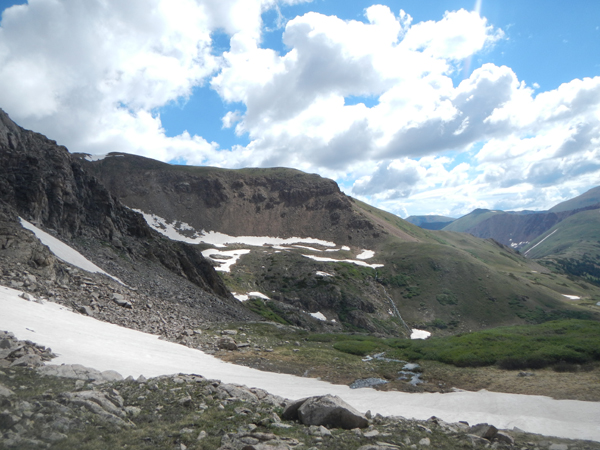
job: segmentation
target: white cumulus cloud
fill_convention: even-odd
[[[0,105],[21,125],[48,135],[73,150],[94,153],[124,151],[161,159],[230,167],[253,166],[288,166],[334,178],[350,193],[400,214],[415,210],[457,215],[475,207],[547,207],[584,187],[596,186],[600,169],[600,77],[572,80],[551,91],[541,92],[539,85],[527,86],[510,67],[484,63],[457,83],[458,76],[474,55],[483,54],[506,36],[476,11],[449,11],[437,20],[415,23],[409,13],[376,4],[365,9],[363,20],[345,20],[313,11],[284,22],[283,6],[303,2],[297,0],[38,0],[4,10],[0,27]],[[223,128],[247,137],[250,144],[227,149],[189,132],[167,138],[157,110],[173,101],[184,101],[200,86],[213,89],[230,108],[221,119]],[[283,31],[284,52],[265,47],[263,13],[274,8]],[[225,33],[231,41],[227,52],[215,51],[214,32]]]

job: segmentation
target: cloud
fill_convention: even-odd
[[[246,0],[233,0],[225,2],[217,0],[130,0],[126,2],[115,0],[39,0],[23,5],[14,6],[3,11],[0,32],[0,105],[21,125],[48,135],[66,145],[73,151],[126,151],[165,160],[183,158],[196,163],[210,159],[216,161],[221,159],[217,153],[218,145],[185,133],[173,138],[166,137],[158,116],[154,111],[170,102],[190,97],[193,88],[206,83],[220,69],[221,57],[213,54],[211,32],[222,30],[251,46],[261,40],[262,12],[276,5],[276,1]]]
[[[406,197],[410,195],[411,189],[422,178],[424,170],[415,162],[411,160],[402,161],[382,162],[377,170],[373,175],[365,177],[357,181],[353,187],[353,192],[359,195],[371,195],[386,191],[386,198],[391,198]]]
[[[453,73],[453,60],[478,51],[502,36],[477,15],[463,10],[446,14],[442,20],[411,26],[412,18],[402,10],[396,17],[387,6],[376,5],[365,10],[365,22],[342,20],[334,16],[309,13],[288,22],[283,36],[289,52],[281,56],[271,49],[236,47],[224,54],[225,67],[210,83],[227,102],[243,102],[247,109],[236,129],[236,133],[248,133],[259,165],[277,161],[283,164],[306,167],[339,175],[353,165],[403,156],[422,156],[441,150],[469,145],[477,136],[484,135],[492,125],[482,125],[482,121],[509,96],[505,90],[511,89],[516,77],[509,69],[492,66],[477,73],[459,89],[454,89],[449,74]],[[376,106],[346,105],[346,98],[363,96],[380,99]],[[476,88],[496,92],[495,98],[475,92]],[[448,148],[448,135],[452,140]]]
[[[402,45],[414,51],[421,51],[433,57],[459,61],[464,59],[481,50],[484,46],[494,42],[504,37],[503,30],[494,30],[492,26],[488,26],[485,19],[481,18],[477,12],[468,12],[464,10],[453,12],[446,12],[443,19],[437,22],[433,21],[422,22],[415,25],[407,32]]]
[[[362,20],[346,20],[314,12],[288,20],[282,37],[287,50],[282,53],[262,46],[264,28],[261,13],[303,0],[88,0],[38,0],[4,10],[0,27],[0,105],[22,126],[45,133],[77,152],[127,151],[166,161],[180,159],[191,163],[231,167],[254,166],[289,166],[341,180],[351,194],[401,214],[425,207],[430,212],[457,214],[466,208],[521,204],[543,206],[579,190],[597,185],[600,168],[600,77],[573,80],[545,93],[526,85],[510,67],[483,64],[456,86],[453,82],[465,61],[505,38],[503,32],[477,13],[463,10],[447,12],[439,20],[415,23],[409,14],[377,4],[366,9]],[[185,100],[198,86],[212,87],[231,108],[222,118],[223,128],[234,128],[237,135],[247,135],[250,144],[227,149],[189,133],[167,138],[157,110],[170,102]],[[211,38],[218,31],[230,36],[230,50],[218,55]]]
[[[518,87],[515,74],[508,68],[487,64],[474,72],[469,79],[462,82],[446,100],[446,104],[439,102],[442,107],[430,112],[421,122],[417,117],[409,126],[400,128],[379,154],[384,157],[397,156],[411,156],[416,157],[453,149],[463,149],[471,143],[485,139],[498,132],[501,127],[486,120],[495,110],[511,99],[512,91]]]

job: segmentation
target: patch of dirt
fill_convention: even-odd
[[[423,378],[461,389],[472,391],[477,391],[483,389],[490,391],[520,394],[549,396],[555,399],[565,399],[587,401],[600,401],[600,367],[596,366],[575,372],[557,372],[551,369],[520,371],[512,371],[502,370],[495,367],[471,368],[459,368],[444,365],[440,363],[427,362],[423,364],[424,371]]]

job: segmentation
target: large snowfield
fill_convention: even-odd
[[[198,374],[208,378],[265,389],[273,394],[292,399],[316,395],[331,394],[338,395],[360,411],[420,419],[426,419],[435,416],[449,422],[466,421],[472,424],[485,422],[503,429],[519,428],[524,431],[559,437],[600,441],[600,428],[597,421],[600,416],[600,403],[568,400],[555,400],[548,397],[487,392],[457,392],[445,394],[413,394],[398,392],[381,392],[370,388],[352,389],[344,385],[335,385],[314,379],[261,371],[224,362],[200,351],[162,340],[157,336],[117,326],[75,313],[56,303],[27,301],[19,297],[20,291],[0,286],[0,330],[12,331],[21,341],[26,339],[51,348],[58,356],[52,364],[80,364],[100,370],[115,370],[125,377],[143,375],[147,377],[180,373]],[[71,248],[70,263],[81,267],[90,262]],[[47,244],[56,255],[65,251],[64,244],[57,240]],[[38,235],[36,228],[32,224],[30,228]]]

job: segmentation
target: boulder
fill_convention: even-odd
[[[356,410],[337,396],[330,395],[312,397],[295,402],[288,406],[284,411],[283,418],[290,420],[297,419],[302,423],[306,425],[320,425],[344,429],[365,428],[368,426],[368,421],[365,416]]]
[[[89,316],[93,316],[94,314],[94,312],[92,308],[88,306],[84,305],[82,305],[77,308],[77,309],[79,313]]]
[[[495,438],[498,442],[504,443],[510,445],[514,445],[514,439],[509,434],[502,432],[498,431]]]
[[[498,432],[497,428],[492,425],[485,423],[481,423],[483,424],[478,424],[471,427],[468,431],[469,434],[473,435],[489,440],[491,440],[495,438]]]
[[[302,404],[308,400],[308,396],[299,400],[293,402],[286,406],[282,414],[282,419],[287,420],[298,420],[298,410]]]
[[[550,450],[568,450],[568,445],[566,444],[561,444],[553,443],[548,447],[549,449]]]
[[[103,372],[77,364],[65,364],[61,365],[48,365],[40,367],[36,370],[43,375],[77,379],[85,381],[102,382],[109,381],[119,381],[123,379],[123,377],[115,371],[109,370]]]
[[[218,390],[226,396],[224,397],[249,402],[258,402],[258,397],[245,386],[224,383],[218,386]]]
[[[0,384],[0,397],[8,397],[14,395],[14,392],[4,386]]]
[[[112,296],[112,301],[119,306],[129,309],[132,309],[133,307],[132,303],[126,300],[123,295],[115,293]]]
[[[11,363],[11,367],[19,366],[36,367],[42,366],[44,364],[40,355],[34,354],[27,354],[17,359]]]
[[[220,349],[225,350],[230,350],[234,351],[239,349],[234,339],[230,337],[224,337],[220,339],[219,339],[217,343],[217,347]]]

